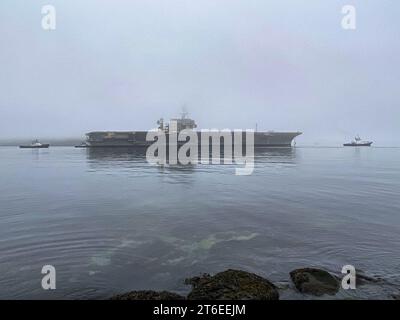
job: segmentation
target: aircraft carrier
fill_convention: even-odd
[[[149,131],[94,131],[86,134],[86,147],[146,147],[151,145],[155,141],[146,141],[146,136]],[[282,132],[268,131],[262,132],[254,131],[254,147],[290,147],[294,138],[303,133],[299,132]],[[197,127],[195,121],[191,119],[184,113],[181,118],[171,119],[168,124],[164,124],[163,118],[157,122],[158,126],[157,130],[165,132],[167,137],[169,133],[178,133],[182,130],[186,129],[193,130]],[[196,131],[200,142],[200,137],[201,131]]]

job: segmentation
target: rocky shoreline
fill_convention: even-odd
[[[193,287],[187,296],[183,296],[174,292],[145,290],[133,291],[111,297],[112,300],[220,300],[279,300],[280,296],[277,286],[267,279],[253,273],[240,270],[229,269],[214,275],[206,274],[199,276],[186,279],[184,283]],[[290,278],[295,288],[299,293],[307,295],[311,297],[333,296],[338,293],[341,283],[341,279],[325,270],[316,268],[301,268],[290,271]],[[360,275],[358,285],[379,281],[379,279],[368,277],[364,275]],[[400,297],[396,294],[392,294],[393,300]]]

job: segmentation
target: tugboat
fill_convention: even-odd
[[[48,148],[49,146],[49,144],[43,144],[41,143],[37,140],[33,141],[30,145],[22,145],[18,147],[21,148],[35,148],[33,149],[42,148]]]
[[[88,148],[89,146],[86,142],[82,142],[81,144],[73,146],[76,148]]]
[[[361,146],[371,146],[373,142],[369,141],[362,141],[360,137],[357,135],[352,142],[343,144],[343,146],[350,146],[354,147]]]

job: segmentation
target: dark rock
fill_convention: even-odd
[[[393,294],[392,297],[394,300],[400,300],[400,294]]]
[[[185,299],[185,297],[178,295],[178,294],[166,291],[165,291],[140,290],[142,291],[132,291],[124,294],[116,295],[111,298],[111,300],[181,300]]]
[[[337,293],[339,289],[339,281],[333,276],[329,273],[323,270],[314,268],[304,268],[300,269],[297,269],[290,272],[290,276],[297,289],[301,292],[306,294],[310,294],[320,296],[324,294],[333,295]]]
[[[273,284],[266,279],[254,274],[243,271],[229,269],[225,271],[218,273],[213,276],[206,274],[200,277],[189,278],[184,283],[192,285],[192,289],[187,298],[193,300],[200,300],[198,299],[208,300],[279,300],[279,294],[274,284]]]
[[[188,285],[192,285],[192,287],[196,287],[201,281],[205,281],[205,279],[210,279],[212,275],[205,273],[200,276],[197,276],[190,278],[185,279],[185,284]]]

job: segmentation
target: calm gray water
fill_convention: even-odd
[[[203,273],[214,273],[229,268],[243,269],[266,277],[280,285],[282,298],[305,298],[292,289],[288,273],[294,268],[317,265],[339,275],[343,265],[351,264],[370,276],[382,278],[378,283],[365,285],[352,292],[341,290],[336,297],[386,298],[400,290],[400,148],[320,148],[266,149],[256,153],[256,166],[252,176],[235,176],[232,165],[212,165],[157,167],[148,164],[140,150],[95,150],[53,147],[47,150],[23,150],[13,147],[0,147],[0,298],[50,298],[59,299],[106,298],[113,294],[136,289],[163,289],[186,293],[189,289],[183,282],[185,278]],[[57,289],[52,292],[41,289],[41,267],[47,264],[55,265],[57,272]]]

